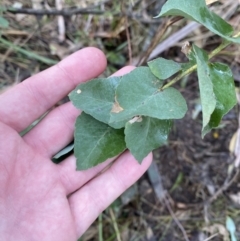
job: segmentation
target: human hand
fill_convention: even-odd
[[[74,123],[79,113],[70,102],[51,110],[43,120],[22,138],[18,134],[52,107],[57,102],[65,96],[79,84],[97,76],[103,71],[106,65],[106,60],[102,52],[94,48],[86,48],[70,56],[53,67],[38,74],[26,80],[0,96],[0,232],[2,241],[43,241],[75,241],[81,236],[102,211],[106,208],[121,194],[137,180],[147,169],[151,162],[151,154],[139,165],[128,151],[118,157],[110,168],[98,175],[113,159],[85,171],[76,171],[76,161],[73,155],[57,165],[51,162],[51,157],[68,144],[73,139]],[[133,67],[126,67],[115,74],[121,75],[130,71]]]

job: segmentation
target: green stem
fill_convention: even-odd
[[[174,78],[168,83],[161,88],[161,91],[171,86],[180,80],[185,76],[191,73],[197,69],[197,64],[196,64],[187,69],[186,71],[182,72]],[[209,54],[209,59],[210,59],[215,56],[225,48],[231,44],[232,42],[225,40],[220,44],[220,45]],[[237,33],[237,34],[232,37],[236,37],[235,38],[240,36],[240,32]]]
[[[98,227],[99,236],[98,234],[99,237],[99,239],[98,237],[99,241],[103,241],[103,232],[102,217],[102,212],[99,216],[98,221],[99,224]]]
[[[174,78],[168,83],[161,88],[161,90],[163,90],[171,86],[180,80],[185,76],[191,73],[195,70],[197,69],[197,65],[196,64],[194,65],[188,69],[186,71],[182,72]]]
[[[109,208],[109,210],[113,224],[114,229],[116,234],[117,241],[121,241],[121,237],[118,226],[114,213],[112,209],[113,208]]]
[[[10,42],[0,37],[0,42],[6,46],[13,49],[18,52],[27,56],[27,57],[35,59],[41,62],[49,65],[53,65],[59,62],[42,56],[37,55],[37,54],[24,49],[18,46],[17,46]]]

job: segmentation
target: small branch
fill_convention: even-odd
[[[198,28],[201,25],[196,22],[191,22],[179,30],[172,34],[164,40],[158,45],[153,49],[147,60],[149,61],[155,58],[164,51],[169,48],[176,44],[176,43],[184,38],[190,33],[194,30]]]
[[[131,41],[129,29],[128,18],[129,17],[125,14],[123,14],[126,12],[124,6],[124,2],[122,2],[121,7],[121,8],[123,15],[125,15],[125,21],[124,21],[126,32],[128,47],[129,63],[131,66],[132,64],[132,52]]]
[[[171,86],[176,83],[176,82],[180,80],[185,76],[191,73],[195,70],[197,69],[197,65],[196,64],[194,65],[185,71],[181,73],[170,81],[170,82],[165,85],[160,89],[163,90]]]
[[[5,10],[5,11],[13,14],[23,14],[39,16],[47,15],[49,16],[54,15],[52,16],[57,16],[61,15],[65,17],[69,17],[73,15],[99,15],[110,14],[117,17],[126,17],[148,24],[157,24],[161,21],[152,19],[148,20],[142,19],[142,15],[134,15],[130,12],[123,15],[122,13],[113,13],[108,11],[96,10],[92,9],[94,8],[84,8],[86,9],[78,8],[72,8],[59,10],[55,9],[43,9],[39,10],[27,8],[18,9],[10,7]]]
[[[109,210],[113,224],[114,229],[116,233],[116,235],[117,241],[121,241],[121,237],[118,226],[116,220],[114,213],[112,209],[113,208],[109,208]]]
[[[228,181],[227,179],[226,181],[221,188],[218,189],[214,194],[207,202],[207,204],[210,204],[211,203],[219,197],[219,195],[220,195],[230,187],[237,179],[239,175],[240,171],[239,169],[236,169],[236,172],[232,179]]]
[[[65,40],[65,32],[66,28],[65,27],[65,21],[64,17],[60,15],[61,16],[56,17],[58,18],[58,35],[59,33],[58,38],[60,43],[63,43]],[[56,7],[58,11],[61,11],[63,8],[63,0],[55,0]]]
[[[212,235],[203,241],[209,241],[215,237],[219,235],[219,233],[216,233]]]
[[[189,241],[189,239],[185,230],[181,223],[179,221],[172,209],[167,199],[165,198],[164,197],[164,202],[167,208],[173,219],[181,231],[184,237],[185,241]]]
[[[137,64],[137,66],[145,64],[152,54],[157,45],[161,40],[164,36],[164,35],[169,27],[173,24],[182,19],[182,17],[175,17],[169,20],[166,20],[164,23],[159,26],[156,32],[156,34],[147,50],[142,55],[139,60]]]
[[[61,15],[67,17],[74,15],[91,15],[89,14],[95,15],[99,15],[110,14],[117,17],[122,17],[126,16],[131,19],[134,19],[143,23],[150,24],[156,24],[160,23],[160,20],[152,19],[147,20],[142,18],[142,16],[138,14],[135,15],[130,12],[125,13],[124,15],[121,13],[114,13],[107,11],[98,10],[94,10],[92,7],[83,9],[81,8],[72,8],[60,10],[54,9],[45,9],[39,10],[27,8],[25,8],[19,9],[10,7],[5,9],[5,11],[13,14],[24,14],[40,16],[46,15],[50,16],[51,15],[56,16]]]
[[[42,9],[36,10],[38,9],[18,8],[20,9],[12,8],[7,8],[6,11],[15,14],[25,14],[41,16],[44,15],[55,15],[70,16],[78,14],[86,15],[91,14],[92,14],[98,15],[106,13],[104,11],[98,10],[89,9],[85,8],[86,9],[81,8],[65,9],[60,10],[54,9],[48,10]]]

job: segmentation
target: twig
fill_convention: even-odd
[[[236,172],[232,179],[230,181],[226,180],[224,184],[223,183],[222,187],[217,190],[214,194],[206,203],[208,204],[212,203],[215,199],[225,191],[236,181],[238,176],[240,172],[240,169],[236,169]]]
[[[188,241],[189,241],[189,239],[186,232],[184,228],[179,221],[173,211],[170,205],[169,204],[168,200],[165,198],[164,197],[164,201],[167,208],[173,219],[181,231],[183,235],[185,240]]]
[[[128,25],[128,17],[125,13],[125,21],[124,21],[126,33],[128,46],[129,63],[131,66],[132,64],[132,51],[131,42],[129,30]],[[124,2],[123,0],[121,5],[122,11],[123,15],[125,12],[124,6]]]
[[[114,229],[116,233],[116,235],[117,241],[121,241],[121,237],[120,234],[116,220],[114,213],[112,209],[113,208],[109,208],[109,210],[113,224]]]
[[[89,14],[95,15],[99,15],[110,14],[117,17],[122,17],[126,16],[129,18],[148,24],[157,24],[162,20],[152,19],[148,20],[142,19],[142,16],[138,15],[134,15],[131,13],[125,13],[124,15],[121,13],[113,13],[106,11],[99,10],[95,10],[91,8],[74,8],[64,9],[60,11],[56,9],[46,9],[38,10],[27,8],[18,9],[10,7],[12,8],[6,8],[6,12],[9,12],[13,14],[25,14],[39,16],[47,15],[49,16],[53,15],[54,16],[61,15],[65,17],[69,17],[73,15],[91,15]]]
[[[219,235],[219,233],[216,233],[212,235],[203,241],[208,241]]]
[[[164,51],[175,44],[179,41],[187,36],[187,35],[200,26],[201,25],[195,22],[191,22],[181,29],[167,38],[152,50],[151,54],[149,55],[148,60],[150,60],[156,57]]]
[[[235,182],[239,174],[239,169],[235,169],[237,170],[235,174],[231,180],[229,182],[230,176],[227,177],[223,185],[218,189],[219,190],[215,192],[213,196],[208,199],[207,201],[203,202],[204,211],[205,215],[205,219],[206,223],[209,223],[208,214],[207,216],[208,210],[208,208],[211,203],[216,199],[225,191],[234,183],[232,182]]]
[[[181,17],[175,17],[175,18],[168,20],[163,24],[163,27],[161,24],[157,30],[157,34],[156,35],[153,39],[151,43],[151,44],[147,50],[140,58],[138,62],[137,66],[144,64],[149,58],[149,57],[152,53],[156,46],[160,41],[164,35],[164,34],[168,28],[170,26],[181,19],[183,18]]]
[[[86,15],[91,14],[100,15],[98,14],[103,14],[106,12],[99,10],[95,10],[87,8],[82,8],[64,9],[60,10],[56,9],[47,10],[43,9],[38,9],[40,10],[35,9],[23,8],[14,8],[10,7],[12,8],[7,8],[6,11],[15,14],[20,14],[18,13],[24,14],[41,16],[44,15],[55,15],[70,16],[78,14]]]
[[[160,202],[165,204],[174,221],[175,221],[179,228],[181,230],[186,241],[189,241],[186,232],[181,224],[174,213],[167,199],[167,194],[162,185],[162,181],[161,176],[158,170],[158,168],[155,161],[153,161],[149,169],[148,170],[148,175],[152,185],[155,193],[157,197]]]
[[[65,22],[64,17],[60,15],[59,17],[58,15],[58,31],[59,35],[58,38],[60,43],[64,42],[65,40]],[[57,10],[60,11],[63,9],[63,0],[55,0]]]

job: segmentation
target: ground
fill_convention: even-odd
[[[202,120],[197,79],[196,74],[192,74],[178,82],[175,87],[179,89],[187,101],[189,110],[183,119],[175,121],[169,140],[169,144],[154,151],[154,157],[155,169],[149,171],[130,189],[107,209],[82,237],[81,241],[100,240],[108,241],[113,240],[131,241],[144,240],[155,241],[186,240],[186,235],[190,241],[213,240],[211,241],[230,240],[225,222],[228,216],[232,218],[237,228],[236,237],[240,240],[240,219],[239,215],[240,199],[240,189],[238,169],[234,167],[235,157],[232,152],[231,140],[238,127],[239,109],[238,105],[225,116],[219,128],[210,132],[202,140],[201,133],[201,124]],[[1,29],[0,44],[0,93],[38,72],[50,66],[77,50],[89,45],[98,47],[104,51],[108,59],[108,66],[103,76],[108,76],[118,69],[128,64],[145,64],[144,57],[151,54],[155,46],[163,42],[167,38],[172,41],[171,36],[189,23],[185,20],[181,20],[170,26],[166,32],[162,33],[166,19],[153,19],[159,12],[162,5],[165,1],[156,1],[132,0],[122,5],[117,1],[80,1],[70,0],[63,2],[62,7],[90,8],[105,12],[105,14],[82,14],[63,17],[65,26],[58,22],[58,17],[51,15],[38,16],[25,14],[15,14],[5,11],[2,16],[9,22],[9,26]],[[163,50],[156,55],[181,62],[186,61],[186,57],[181,51],[181,47],[185,41],[193,42],[209,52],[220,44],[221,40],[203,28],[195,28],[189,32],[185,31],[181,39],[173,42],[172,46],[162,45]],[[222,0],[210,7],[230,22],[239,31],[239,4],[234,0],[226,2]],[[239,46],[231,45],[213,59],[231,65],[237,87],[239,85],[240,78],[239,63]],[[23,0],[21,8],[29,8],[41,11],[48,9],[54,9],[59,1],[37,1]],[[3,5],[11,6],[17,2],[9,0],[3,0]],[[156,190],[161,191],[161,199],[157,195]],[[160,36],[156,37],[160,31]]]

